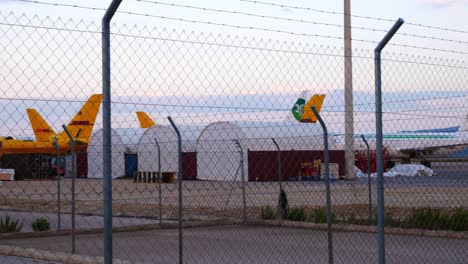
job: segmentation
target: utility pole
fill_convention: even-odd
[[[348,179],[352,179],[355,177],[354,172],[355,155],[354,152],[354,131],[353,108],[353,95],[352,62],[351,28],[351,23],[350,0],[344,0],[344,53],[345,59],[344,63],[345,75],[345,119],[345,177]]]

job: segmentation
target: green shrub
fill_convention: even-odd
[[[314,209],[312,217],[313,217],[313,222],[316,223],[327,223],[327,213],[325,208],[317,208],[315,209]]]
[[[346,220],[347,223],[352,224],[358,223],[357,219],[354,213],[352,213]]]
[[[44,218],[38,218],[32,223],[32,227],[35,232],[46,231],[50,229],[50,224],[48,220]]]
[[[306,219],[305,213],[305,209],[303,208],[291,208],[288,213],[287,215],[287,219],[291,221],[305,221]]]
[[[0,218],[0,233],[7,233],[18,232],[22,229],[23,223],[19,224],[19,220],[15,220],[8,215],[7,215],[4,217]]]
[[[270,219],[274,219],[275,217],[275,213],[273,209],[269,206],[265,206],[267,207],[262,207],[261,212],[261,219],[269,220]]]
[[[462,208],[458,208],[455,212],[450,218],[450,229],[456,231],[467,231],[468,229],[468,210],[466,210]]]
[[[401,227],[402,223],[400,219],[401,218],[394,218],[392,214],[390,213],[385,213],[384,221],[384,225],[386,226],[393,227]],[[377,221],[374,223],[377,224]],[[377,218],[378,217],[374,218],[377,219]]]
[[[309,221],[316,223],[327,223],[327,212],[326,208],[319,207],[321,208],[316,208],[309,217]],[[332,223],[335,223],[336,221],[336,215],[333,213],[332,212],[331,219]]]
[[[405,220],[405,224],[406,224],[410,227],[418,228],[433,229],[449,229],[450,225],[451,219],[448,215],[440,212],[440,210],[429,208],[420,208],[418,209],[414,209],[411,215]]]

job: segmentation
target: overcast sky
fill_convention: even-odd
[[[139,16],[120,13],[115,16],[112,32],[161,37],[276,49],[285,49],[297,52],[293,54],[270,51],[257,51],[118,36],[113,37],[113,98],[118,101],[133,100],[135,104],[125,104],[113,108],[122,110],[114,118],[116,124],[124,127],[137,125],[133,113],[142,110],[148,111],[160,122],[165,122],[165,115],[172,114],[191,122],[205,123],[222,119],[283,120],[288,113],[284,111],[279,115],[253,113],[239,114],[232,110],[214,108],[204,109],[183,106],[214,104],[237,108],[289,109],[295,101],[295,95],[306,89],[328,94],[323,111],[338,111],[328,115],[341,125],[343,98],[339,96],[343,87],[343,27],[322,25],[322,23],[343,25],[343,15],[291,8],[265,5],[236,0],[139,1],[124,0],[119,11],[151,15]],[[409,92],[416,98],[423,99],[420,103],[394,104],[387,106],[389,111],[411,111],[393,119],[406,121],[404,129],[457,125],[462,119],[459,114],[468,111],[465,101],[468,95],[467,64],[468,54],[468,0],[410,0],[380,1],[351,1],[352,15],[385,18],[393,21],[382,21],[353,17],[354,83],[358,96],[369,97],[368,108],[358,108],[368,112],[373,110],[373,59],[359,57],[373,56],[372,51],[377,44],[357,40],[378,42],[392,25],[394,20],[401,17],[407,22],[395,37],[386,48],[384,58],[410,61],[419,63],[385,62],[384,89],[392,93],[386,100],[391,101],[407,99]],[[40,107],[52,124],[66,122],[80,104],[58,106],[33,100],[52,98],[75,98],[83,100],[93,93],[101,92],[101,54],[99,34],[57,31],[6,26],[5,23],[99,30],[103,12],[77,8],[54,6],[11,0],[0,0],[0,33],[6,33],[0,41],[1,56],[5,61],[0,67],[0,89],[1,104],[11,115],[1,115],[0,124],[17,124],[16,128],[9,127],[10,131],[27,131],[29,125],[25,115],[12,115],[29,107]],[[262,0],[268,2],[343,13],[343,1]],[[161,3],[169,3],[309,21],[302,23],[170,6]],[[100,8],[106,8],[111,1],[67,0],[37,0],[41,2],[69,4]],[[408,113],[426,113],[431,107],[438,109],[431,114],[455,116],[442,122],[426,116],[427,121],[406,122],[412,118]],[[373,129],[372,114],[365,118],[363,131]],[[463,31],[459,32],[410,25],[420,24]],[[464,65],[465,68],[439,67],[430,64]],[[235,28],[231,26],[261,28],[266,30]],[[323,55],[299,54],[304,50]],[[230,25],[230,26],[210,25],[193,21]],[[429,50],[430,48],[449,50],[458,53]],[[161,99],[150,98],[163,98],[168,106],[161,108]],[[270,94],[269,99],[261,101],[262,94]],[[403,34],[425,36],[430,38],[409,37]],[[25,99],[13,104],[11,98]],[[453,40],[443,42],[430,37]],[[379,30],[373,31],[358,29],[362,27]],[[391,131],[398,130],[397,125],[391,125]],[[176,21],[172,19],[185,19],[193,22]],[[176,108],[173,104],[181,104],[184,108]],[[295,33],[287,34],[270,30]],[[450,95],[456,98],[450,102]],[[354,102],[364,101],[360,98]]]
[[[343,17],[339,14],[327,14],[306,10],[265,5],[236,0],[189,0],[185,1],[149,0],[140,1],[136,0],[124,0],[119,10],[151,15],[245,26],[269,28],[308,34],[324,34],[340,37],[344,33],[342,28],[300,23],[289,23],[282,21],[249,17],[238,15],[197,10],[186,8],[154,4],[148,2],[166,3],[252,13],[262,15],[282,17],[343,25]],[[390,1],[360,0],[351,2],[352,14],[360,16],[369,16],[396,20],[399,16],[408,22],[468,31],[466,20],[468,12],[468,0],[398,0]],[[118,14],[115,18],[116,23],[129,25],[138,24],[161,27],[211,32],[272,37],[282,39],[291,39],[291,36],[253,30],[237,30],[220,26],[213,26],[184,22],[177,22],[167,19],[155,18]],[[84,19],[99,22],[104,11],[93,11],[68,7],[57,7],[11,0],[0,0],[2,13],[14,12],[18,13],[37,14],[43,16]],[[376,33],[357,29],[359,27],[366,27],[382,29],[390,29],[392,22],[382,22],[354,17],[352,21],[353,28],[353,38],[377,41],[381,39],[384,33],[380,32]],[[273,1],[265,0],[259,2],[267,2],[343,13],[343,1],[315,1],[293,0]],[[412,26],[407,24],[401,29],[400,33],[424,35],[468,41],[468,34],[464,34]],[[417,39],[399,36],[391,42],[412,45],[438,47],[453,50],[468,50],[468,44],[450,43]],[[45,0],[41,2],[81,5],[91,7],[106,8],[111,1],[69,0]],[[335,41],[328,39],[306,37],[307,42],[342,46],[342,40]],[[426,55],[427,52],[398,47],[394,49],[400,52],[418,52]],[[369,47],[373,48],[376,44],[367,44],[355,41],[354,47]],[[302,38],[294,37],[295,41]]]

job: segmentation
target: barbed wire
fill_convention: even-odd
[[[229,28],[262,31],[272,33],[286,34],[289,35],[307,37],[316,37],[330,39],[337,39],[342,40],[345,38],[337,36],[319,34],[303,33],[295,32],[277,29],[267,28],[248,26],[243,26],[216,22],[196,20],[166,16],[162,16],[144,13],[139,13],[121,10],[116,12],[118,13],[137,16],[157,18],[160,19],[169,20],[187,23],[202,24],[214,26],[229,27]],[[468,52],[459,51],[427,47],[404,44],[389,43],[388,45],[406,48],[410,48],[434,51],[444,52],[458,54],[468,54]],[[45,4],[49,5],[66,7],[79,8],[91,10],[107,11],[105,8],[101,8],[77,5],[62,4],[42,2],[33,0],[19,0],[22,1],[40,4]],[[353,38],[354,41],[373,44],[377,44],[380,42],[376,41]]]
[[[330,54],[314,52],[295,51],[289,50],[279,49],[261,48],[245,46],[238,45],[224,44],[205,42],[186,40],[179,40],[167,38],[152,37],[127,34],[117,33],[112,33],[110,34],[126,37],[131,37],[144,39],[148,39],[168,41],[184,43],[218,46],[233,48],[237,48],[254,50],[267,51],[280,52],[296,54],[316,55],[321,56],[338,57],[342,58],[344,56],[340,54]],[[353,55],[352,58],[374,59],[374,57],[366,56],[359,56]],[[381,60],[384,61],[407,62],[411,63],[411,61],[398,60],[386,59],[382,58]],[[435,64],[420,62],[416,62],[419,64],[438,66],[445,66],[442,64]],[[446,67],[467,69],[468,67],[464,67],[452,65],[446,66]]]
[[[237,45],[208,42],[197,41],[166,38],[160,37],[156,37],[136,35],[112,32],[111,35],[119,36],[124,37],[129,37],[141,39],[147,39],[163,41],[169,41],[173,42],[215,46],[222,47],[253,50],[277,52],[295,54],[299,54],[320,56],[337,57],[341,58],[344,56],[340,54],[334,54],[315,52],[280,49],[265,48]],[[17,27],[32,28],[48,30],[68,31],[82,33],[101,34],[101,31],[83,30],[72,29],[55,27],[47,26],[29,25],[0,22],[0,25],[6,26]],[[464,69],[468,69],[468,67],[461,66],[455,65],[451,65],[432,63],[425,63],[427,62],[401,60],[382,58],[381,61],[398,62],[412,64],[418,64],[430,66],[453,68]],[[353,58],[368,59],[373,61],[374,57],[368,56],[352,55]]]
[[[275,111],[290,111],[290,108],[267,108],[236,106],[205,105],[178,104],[147,103],[139,102],[117,101],[112,101],[112,104],[127,105],[151,106],[168,107],[195,108],[204,109],[202,108],[215,109],[245,110]],[[0,97],[0,100],[19,101],[31,101],[38,102],[36,101],[53,102],[66,102],[71,103],[80,102],[82,103],[88,101],[85,99],[81,100],[59,99],[27,98]],[[444,99],[463,98],[468,97],[468,94],[464,95],[450,96],[445,96],[426,98],[421,98],[383,101],[384,104],[397,103],[410,102],[427,101]],[[357,106],[374,105],[376,102],[371,102],[367,103],[357,103],[353,105]],[[342,107],[345,105],[334,105],[334,107]],[[449,107],[453,108],[454,106]]]
[[[185,5],[146,0],[137,0],[135,1],[149,3],[158,5],[162,5],[176,7],[206,11],[239,15],[247,16],[252,17],[269,19],[292,22],[320,25],[337,27],[343,28],[348,27],[340,24],[319,22],[317,21],[306,20],[290,18],[274,16],[258,14],[251,13],[238,11],[233,11],[220,9],[216,9],[197,6],[189,5]],[[398,32],[399,35],[418,38],[429,39],[443,41],[458,43],[467,44],[467,41],[456,40],[450,39],[431,36],[420,35],[404,33]],[[351,26],[352,29],[364,30],[376,32],[386,32],[389,30],[374,28],[354,26]]]
[[[311,11],[316,12],[327,14],[340,15],[346,15],[341,12],[329,11],[306,7],[278,4],[269,2],[265,2],[253,0],[240,0],[238,1],[245,2],[256,4],[266,5],[284,8],[290,8],[294,9]],[[460,33],[468,33],[468,31],[441,27],[421,24],[419,23],[405,22],[405,24],[415,26],[428,28],[447,31],[455,32]],[[351,13],[350,17],[375,20],[380,21],[391,22],[395,22],[395,19],[382,18],[369,16],[353,15]]]
[[[15,1],[21,2],[37,4],[53,6],[60,7],[69,7],[82,9],[86,9],[94,11],[104,11],[108,10],[106,8],[96,7],[83,6],[81,5],[71,4],[57,3],[41,1],[31,0],[17,0]]]
[[[78,29],[62,28],[49,26],[31,25],[19,24],[3,22],[0,22],[0,25],[4,26],[17,27],[29,28],[40,29],[49,30],[66,31],[82,33],[88,33],[97,34],[101,34],[102,32],[100,31],[94,30],[84,30]]]

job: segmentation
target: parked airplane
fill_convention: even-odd
[[[41,116],[34,110],[29,110],[28,113],[37,141],[16,140],[11,137],[6,137],[0,138],[0,156],[7,154],[21,154],[44,153],[56,153],[56,149],[54,141],[55,136],[61,152],[64,153],[70,151],[70,141],[65,131],[55,135],[55,133]],[[90,138],[97,114],[98,114],[102,99],[102,94],[93,94],[66,127],[74,138],[79,143],[76,147],[77,150],[85,150]]]
[[[397,133],[387,134],[383,134],[383,145],[389,152],[390,158],[399,158],[403,159],[437,157],[446,157],[450,154],[468,147],[468,115],[467,115],[463,124],[456,129],[452,127],[444,129],[429,129],[410,131],[402,131]],[[371,145],[375,146],[375,135],[364,135]],[[362,139],[359,139],[360,135],[355,137],[356,144],[362,143]]]
[[[297,121],[305,123],[313,123],[317,122],[317,117],[313,113],[311,106],[315,106],[318,112],[320,112],[322,106],[326,95],[324,94],[314,94],[309,101],[306,102],[305,98],[308,92],[309,91],[303,91],[291,110],[294,117]]]
[[[142,128],[149,128],[153,126],[156,126],[156,123],[144,112],[136,112],[138,120],[139,120],[140,126]]]

